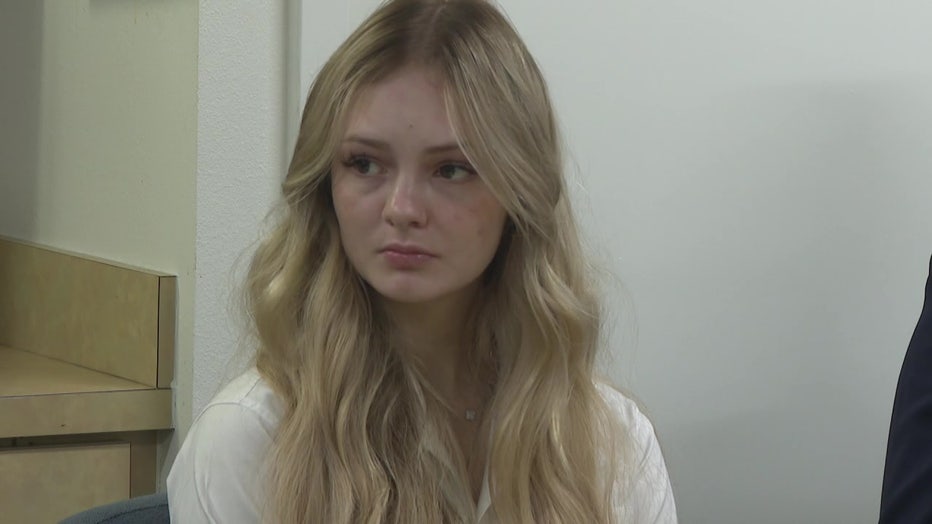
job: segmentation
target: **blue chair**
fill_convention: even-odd
[[[170,520],[167,496],[164,492],[155,494],[137,497],[93,508],[64,519],[60,524],[169,524]]]

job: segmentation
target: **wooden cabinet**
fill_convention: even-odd
[[[176,277],[14,241],[0,237],[0,509],[0,522],[51,522],[96,505],[156,491],[156,452],[159,435],[172,428],[172,397],[170,388],[173,366],[175,295]]]
[[[86,508],[129,497],[130,473],[130,444],[123,442],[76,445],[23,447],[0,449],[0,507],[4,508],[0,516],[1,522],[55,522],[75,512],[73,508]]]

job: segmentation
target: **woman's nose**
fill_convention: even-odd
[[[391,182],[383,213],[383,219],[394,227],[404,228],[425,226],[427,222],[427,191],[423,183],[414,176],[406,174],[398,174]]]

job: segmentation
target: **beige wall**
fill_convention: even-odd
[[[195,244],[195,184],[197,169],[197,114],[198,4],[192,0],[103,0],[36,1],[23,0],[0,5],[0,205],[0,233],[178,275],[178,326],[175,381],[177,424],[184,432],[191,418]]]

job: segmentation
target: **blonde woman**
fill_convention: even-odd
[[[601,322],[598,304],[581,251],[564,181],[557,128],[542,74],[513,28],[491,4],[480,0],[398,0],[385,3],[350,36],[320,71],[308,97],[296,149],[284,185],[281,222],[256,252],[248,277],[248,304],[259,342],[255,368],[228,385],[198,417],[178,455],[167,482],[173,522],[390,523],[676,523],[673,494],[652,426],[629,399],[593,378]]]

